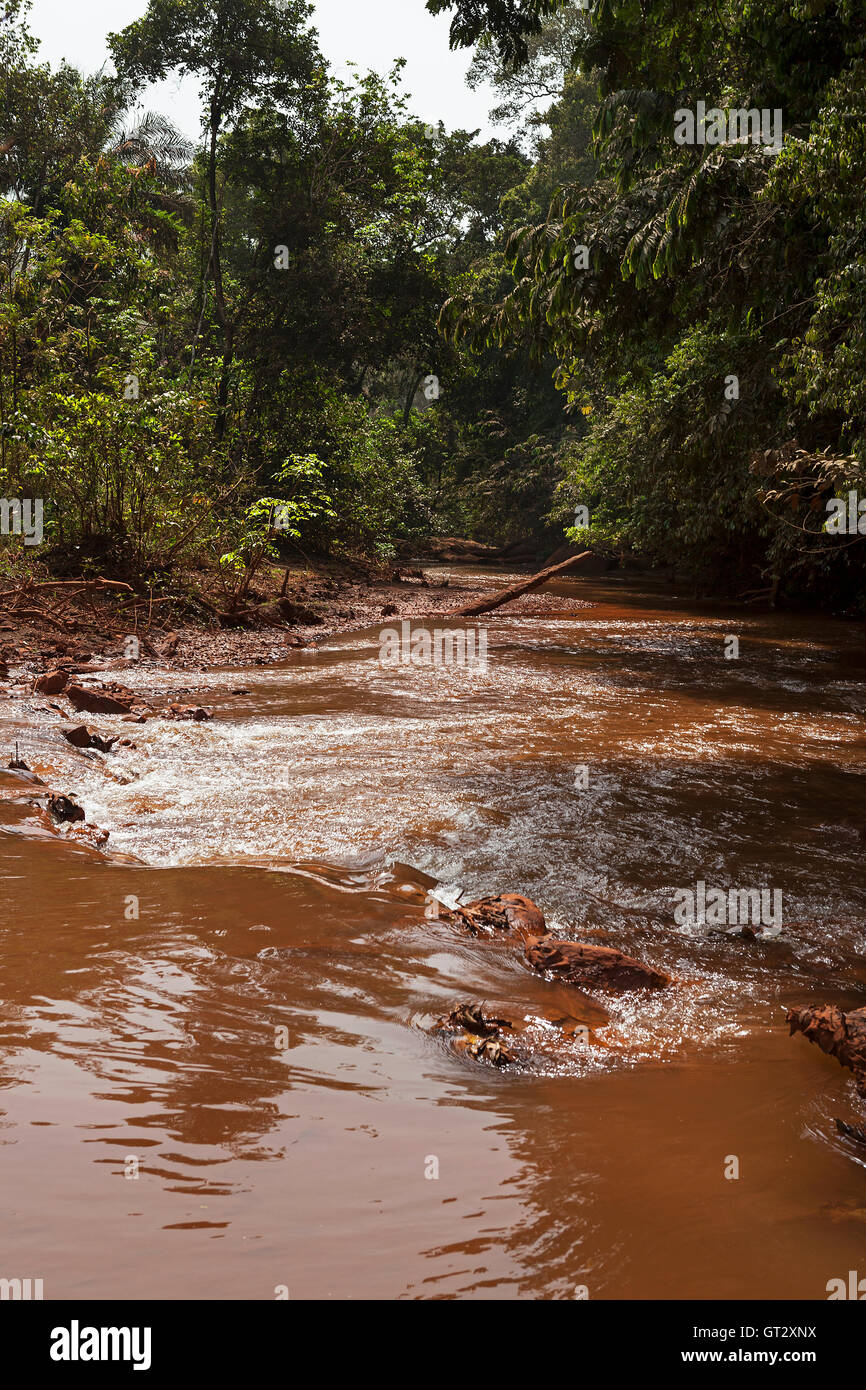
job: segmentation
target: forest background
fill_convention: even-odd
[[[300,0],[151,0],[143,17],[110,39],[114,70],[90,74],[40,63],[24,0],[0,0],[0,495],[44,500],[44,544],[29,549],[18,534],[0,538],[0,569],[116,577],[152,593],[198,571],[215,575],[231,604],[257,562],[296,553],[388,564],[402,545],[444,535],[528,547],[540,560],[567,540],[612,559],[663,566],[698,592],[813,603],[862,616],[866,610],[866,218],[866,9],[860,0],[716,0],[702,7],[674,0],[428,0],[427,9],[451,15],[452,45],[473,49],[469,82],[494,86],[501,140],[412,117],[398,59],[391,74],[336,78],[318,49],[313,7]],[[781,111],[783,139],[777,149],[746,138],[679,145],[675,112],[705,108]],[[141,113],[140,92],[169,73],[194,74],[202,90],[201,139],[190,143],[159,112]],[[828,527],[835,497],[847,503],[845,529]]]

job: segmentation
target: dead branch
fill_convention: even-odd
[[[81,590],[93,588],[118,588],[125,589],[131,592],[135,592],[130,584],[120,581],[113,581],[100,577],[90,580],[80,578],[76,579],[33,582],[26,581],[21,590],[32,591],[70,586],[76,586]]]
[[[16,617],[24,619],[28,618],[37,621],[45,622],[64,631],[69,631],[68,623],[48,613],[41,609],[31,608],[15,610]]]
[[[436,617],[471,617],[494,610],[543,585],[551,579],[574,569],[584,560],[595,557],[595,552],[586,551],[539,572],[528,579],[501,591],[497,595],[442,613],[436,613]]]

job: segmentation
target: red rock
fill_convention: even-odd
[[[48,809],[57,820],[70,822],[85,821],[85,811],[69,798],[63,795],[51,795],[47,802]]]
[[[70,685],[65,692],[66,696],[77,711],[110,714],[129,714],[136,699],[131,692],[109,692],[100,688],[87,689],[78,685]]]
[[[69,677],[67,672],[59,669],[55,669],[40,676],[34,683],[33,690],[48,695],[55,695],[61,693],[67,685]]]
[[[171,704],[166,717],[185,720],[200,721],[209,720],[212,716],[209,710],[202,707],[188,706],[184,706]]]
[[[64,738],[74,746],[80,748],[90,748],[90,731],[86,726],[82,725],[69,729],[62,730]]]
[[[437,904],[436,916],[461,926],[473,935],[513,934],[523,940],[527,962],[537,971],[554,973],[571,984],[620,990],[665,988],[671,979],[665,974],[615,949],[598,945],[556,940],[547,930],[543,913],[530,899],[518,894],[502,894],[480,899],[452,910]]]
[[[620,990],[665,988],[670,982],[670,978],[662,972],[612,948],[582,943],[562,941],[547,936],[540,939],[527,938],[525,949],[526,959],[533,968],[541,972],[551,972],[571,984]]]
[[[110,752],[113,746],[117,741],[116,737],[105,739],[84,725],[62,730],[64,738],[74,746],[81,749],[88,749],[93,748],[105,753]]]
[[[509,1045],[510,1036],[515,1032],[515,1026],[507,1019],[484,1015],[482,1005],[463,1004],[454,1009],[434,1025],[434,1030],[456,1034],[451,1041],[456,1050],[467,1053],[476,1060],[488,1062],[495,1066],[505,1066],[515,1061],[516,1057]],[[508,1035],[508,1041],[503,1035]]]

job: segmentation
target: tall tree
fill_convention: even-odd
[[[201,82],[206,149],[206,184],[209,215],[209,246],[203,280],[213,286],[215,316],[223,337],[223,363],[218,392],[216,426],[218,438],[224,435],[237,323],[227,301],[222,252],[222,201],[219,176],[219,141],[249,102],[289,109],[322,69],[313,31],[308,28],[312,7],[304,0],[150,0],[146,14],[119,33],[108,36],[112,54],[120,76],[138,85],[164,78],[170,71],[198,76]]]

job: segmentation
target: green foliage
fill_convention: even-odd
[[[451,44],[453,48],[471,46],[487,35],[492,35],[502,61],[516,66],[528,58],[528,37],[541,34],[544,19],[563,7],[567,0],[427,0],[427,7],[433,14],[452,10],[456,11],[451,24]]]
[[[301,538],[303,524],[321,516],[334,517],[329,498],[321,486],[322,463],[315,455],[295,455],[288,458],[275,475],[274,481],[282,495],[259,498],[246,509],[235,528],[235,548],[219,555],[218,572],[223,585],[228,610],[243,606],[255,575],[265,560],[278,561],[277,537]]]
[[[0,469],[6,494],[41,491],[55,563],[149,578],[199,554],[223,556],[219,571],[245,592],[259,563],[293,544],[339,553],[392,555],[395,539],[426,534],[445,521],[463,434],[483,396],[476,366],[441,340],[436,319],[451,282],[487,258],[502,227],[500,203],[531,166],[514,141],[478,144],[468,132],[430,131],[408,113],[399,62],[389,76],[361,75],[346,82],[328,76],[308,25],[310,10],[301,0],[220,0],[215,4],[152,0],[143,17],[110,39],[119,77],[84,79],[71,68],[38,66],[21,25],[3,39],[9,62],[0,84],[7,141],[0,141]],[[173,71],[194,74],[201,80],[203,145],[195,150],[154,112],[131,120],[123,105],[145,84]],[[422,399],[420,385],[428,374],[444,381],[447,406]],[[492,371],[483,382],[492,402],[497,392]],[[272,509],[280,505],[283,527],[274,530]]]
[[[773,384],[759,384],[760,360],[755,358],[753,341],[711,322],[688,330],[657,371],[643,379],[623,381],[604,409],[591,413],[588,434],[570,451],[568,491],[576,504],[588,507],[591,525],[590,533],[570,533],[572,539],[644,554],[650,561],[703,577],[728,587],[747,562],[757,560],[769,525],[759,505],[750,471],[751,439],[755,416],[754,397]],[[751,362],[751,375],[741,380],[744,400],[724,401],[725,368],[732,362]]]
[[[596,0],[575,57],[584,75],[599,74],[600,96],[594,116],[596,170],[588,183],[578,175],[553,193],[549,206],[514,228],[505,247],[512,281],[490,297],[478,284],[460,288],[446,307],[442,323],[452,343],[481,353],[521,345],[538,364],[548,359],[572,410],[583,410],[589,432],[569,453],[567,492],[590,507],[597,541],[641,549],[655,560],[667,559],[707,589],[770,586],[845,602],[866,587],[866,547],[827,545],[817,566],[806,530],[762,505],[767,488],[754,459],[772,455],[780,466],[801,457],[863,457],[866,423],[864,312],[866,301],[862,193],[866,164],[863,49],[866,42],[866,16],[858,3],[720,0],[708,8],[674,0],[647,7],[630,0]],[[700,100],[708,107],[782,109],[785,136],[781,152],[735,138],[720,145],[678,145],[673,138],[675,112]],[[726,412],[724,386],[729,374],[740,378],[741,399]],[[492,41],[508,42],[512,23],[500,14],[491,24]],[[575,258],[580,246],[588,248],[586,269]],[[568,5],[553,26],[563,29]],[[458,6],[465,21],[474,6]]]
[[[45,499],[46,533],[56,559],[73,570],[95,567],[103,572],[124,573],[134,578],[151,577],[180,559],[194,536],[199,543],[203,526],[210,516],[218,481],[205,458],[212,427],[212,413],[206,400],[167,384],[138,401],[124,399],[122,381],[89,393],[56,386],[42,393],[37,407],[28,417],[25,438],[28,456],[22,467],[29,491]]]

